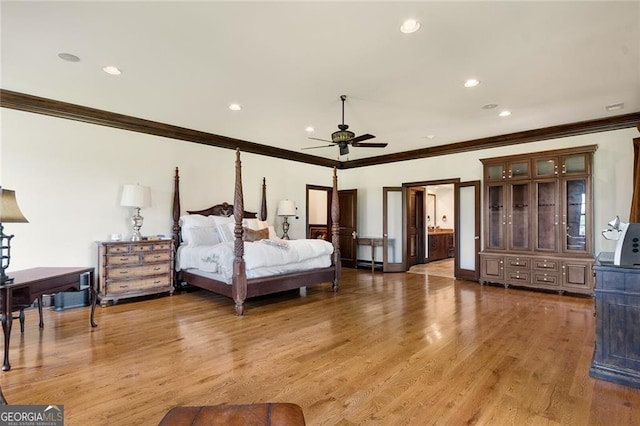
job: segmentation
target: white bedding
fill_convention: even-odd
[[[333,247],[329,242],[317,239],[285,240],[264,240],[244,243],[244,257],[246,268],[247,278],[254,278],[301,271],[330,266]],[[230,283],[232,278],[234,257],[233,248],[233,242],[225,242],[212,246],[182,246],[178,249],[176,263],[176,270],[185,269],[195,269],[222,277],[222,281]]]

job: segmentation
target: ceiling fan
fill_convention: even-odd
[[[362,142],[376,137],[370,134],[365,134],[357,136],[352,132],[348,130],[348,125],[344,124],[344,104],[347,97],[346,95],[341,95],[340,98],[342,102],[342,124],[338,125],[339,130],[331,134],[331,141],[319,138],[309,137],[309,139],[331,142],[331,145],[326,145],[301,148],[304,149],[311,149],[329,147],[338,145],[340,150],[340,155],[345,155],[349,153],[349,144],[353,147],[359,147],[382,148],[386,147],[388,143],[364,143]]]

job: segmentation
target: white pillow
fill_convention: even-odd
[[[269,239],[272,240],[276,239],[280,239],[277,235],[274,227],[272,226],[268,226],[269,232]],[[266,221],[265,222],[266,224]]]
[[[205,216],[197,214],[191,215],[185,215],[180,217],[181,226],[182,228],[201,227],[207,227],[216,226],[216,222],[212,218],[212,216]]]
[[[192,245],[193,237],[191,231],[195,228],[209,228],[213,227],[215,231],[215,223],[213,220],[206,216],[195,214],[191,215],[185,215],[180,217],[181,231],[181,235],[183,244]]]
[[[216,226],[225,225],[229,223],[234,223],[235,221],[234,217],[232,216],[227,217],[225,216],[209,216],[214,222]]]
[[[221,242],[218,234],[217,227],[193,227],[187,229],[183,231],[183,238],[186,232],[188,237],[187,244],[190,246],[206,246],[219,244]]]
[[[218,233],[221,241],[225,242],[229,242],[234,241],[234,234],[235,222],[229,222],[229,223],[218,225],[217,230],[218,228]]]

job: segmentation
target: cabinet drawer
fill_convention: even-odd
[[[542,270],[552,272],[556,272],[559,270],[559,266],[557,261],[553,260],[541,259],[535,259],[534,262],[534,269],[537,270]]]
[[[531,283],[531,276],[529,271],[515,270],[507,270],[506,272],[507,280],[517,285],[519,283]]]
[[[532,259],[526,258],[514,257],[510,257],[506,259],[507,267],[523,269],[530,269],[530,260]]]
[[[107,260],[107,265],[121,265],[136,264],[140,263],[140,257],[136,254],[132,254],[126,253],[119,256],[110,256]]]
[[[108,294],[122,293],[158,287],[170,287],[170,277],[168,276],[163,276],[151,278],[146,278],[138,280],[127,280],[117,281],[109,283],[108,290]]]
[[[552,274],[541,272],[534,272],[533,279],[533,283],[536,284],[552,286],[559,286],[560,282],[559,283],[559,278],[557,274]]]
[[[145,265],[143,271],[142,275],[146,276],[153,275],[161,274],[165,274],[169,273],[170,269],[170,264],[166,263],[162,263],[164,264],[159,264]]]
[[[132,246],[132,251],[135,252],[148,252],[153,251],[153,245],[147,244],[138,244]]]
[[[130,277],[136,277],[154,275],[168,273],[170,269],[170,265],[166,263],[164,264],[157,264],[145,265],[130,267],[125,267],[107,268],[106,273],[106,280]]]
[[[166,252],[156,252],[144,253],[143,255],[144,263],[161,261],[166,261],[170,260],[170,254],[167,250]]]
[[[122,245],[123,244],[118,244],[116,245],[111,245],[107,246],[106,250],[107,254],[127,253],[130,252],[130,245],[126,244]]]
[[[155,251],[170,250],[171,246],[171,243],[169,242],[163,242],[161,243],[153,244],[153,250]]]

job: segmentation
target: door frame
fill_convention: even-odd
[[[309,191],[312,190],[327,191],[327,217],[326,221],[327,229],[327,240],[330,241],[332,224],[331,211],[332,194],[333,188],[324,186],[310,184],[306,184],[305,196],[306,198],[306,208],[305,219],[306,237],[309,238],[309,213],[310,209],[309,202]],[[353,207],[356,210],[353,212],[355,227],[354,232],[357,232],[357,218],[358,220],[357,205],[358,201],[357,196],[357,189],[342,189],[338,191],[339,197],[346,194],[353,193],[354,200]],[[353,259],[342,258],[343,266],[357,268],[357,263],[358,247],[357,247],[355,235],[352,235],[352,252],[355,254]],[[348,250],[341,250],[341,256],[343,256]],[[340,214],[345,213],[344,209],[340,208]],[[342,228],[340,225],[340,232],[342,232]]]
[[[388,211],[389,207],[388,198],[388,192],[401,192],[401,211],[400,215],[402,223],[401,227],[404,241],[405,226],[404,222],[405,222],[404,202],[406,194],[406,189],[402,187],[383,187],[383,272],[403,272],[407,270],[406,264],[407,266],[404,250],[405,244],[402,243],[402,262],[389,263],[389,258]]]
[[[455,238],[456,254],[454,258],[454,275],[456,279],[463,279],[471,281],[479,281],[480,271],[480,258],[479,254],[481,249],[481,219],[480,217],[482,208],[481,205],[481,180],[459,182],[454,184],[454,209],[456,229],[461,229],[461,216],[460,211],[461,207],[460,194],[460,188],[469,187],[474,187],[474,204],[475,208],[474,223],[474,236],[475,270],[461,269],[460,264],[460,255],[459,251],[461,248],[460,240],[461,236],[461,232],[455,232]]]

